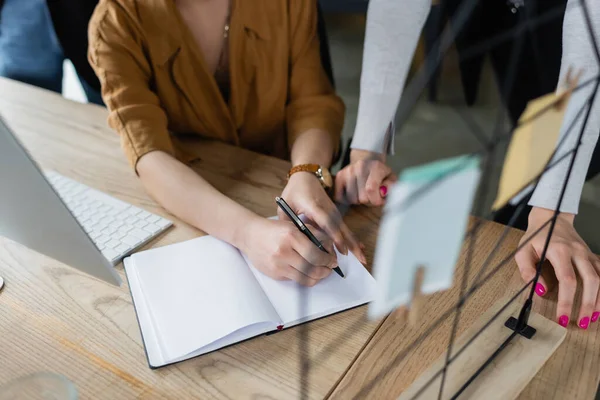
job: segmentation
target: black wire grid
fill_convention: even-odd
[[[600,86],[600,74],[578,85],[574,92],[594,83],[594,89],[584,105],[579,111],[557,145],[552,156],[541,173],[525,186],[533,184],[534,190],[543,174],[568,157],[570,157],[568,169],[553,216],[524,241],[510,254],[485,274],[492,259],[525,207],[524,203],[518,208],[504,230],[495,246],[482,265],[469,289],[468,282],[476,236],[483,220],[492,217],[492,213],[477,221],[464,237],[467,244],[464,270],[461,281],[458,302],[450,307],[362,388],[354,397],[360,399],[366,397],[377,382],[398,365],[415,348],[448,318],[454,316],[449,337],[444,364],[412,398],[417,398],[441,376],[438,399],[442,399],[448,368],[458,356],[514,302],[529,288],[529,293],[521,308],[515,327],[499,347],[477,370],[450,399],[456,399],[503,350],[516,337],[526,329],[535,291],[553,231],[591,111],[597,91]],[[473,295],[492,277],[511,261],[516,253],[547,227],[548,232],[540,259],[536,266],[536,276],[524,285],[461,348],[453,352],[461,312],[467,300]],[[508,71],[502,89],[509,94],[513,86],[517,65],[524,41],[524,33],[530,31],[533,43],[538,43],[533,29],[562,16],[567,12],[583,12],[589,37],[593,45],[596,61],[600,66],[600,54],[588,8],[585,0],[569,1],[567,9],[559,6],[533,18],[526,6],[516,27],[485,40],[464,51],[460,59],[467,59],[482,53],[510,39],[517,38],[512,50]],[[403,120],[410,113],[438,66],[476,6],[478,0],[463,0],[453,19],[437,41],[438,52],[432,52],[404,93],[398,116]],[[499,110],[491,140],[487,141],[480,127],[462,110],[456,110],[471,132],[482,146],[482,150],[470,154],[463,162],[467,163],[474,157],[484,157],[481,180],[474,203],[474,215],[483,215],[495,150],[501,143],[510,139],[512,130],[536,119],[553,106],[552,104],[526,121],[522,121],[505,133],[503,110]],[[360,319],[311,359],[308,354],[309,326],[303,323],[298,329],[300,357],[300,399],[309,398],[309,372],[312,364],[319,364],[328,357],[364,323],[365,319]],[[404,210],[449,176],[462,170],[464,165],[458,165],[419,190],[395,209],[384,211],[388,213]],[[556,153],[564,144],[566,139],[583,115],[583,120],[576,145],[554,161]],[[307,293],[303,288],[299,290],[301,313],[305,309]],[[533,51],[540,66],[539,52]]]

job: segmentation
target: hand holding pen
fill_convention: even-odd
[[[323,252],[286,217],[279,220],[268,219],[257,216],[241,227],[236,245],[246,256],[251,263],[264,274],[276,280],[291,280],[306,286],[313,286],[333,273],[332,269],[338,265],[331,239],[311,225],[305,224],[331,253]],[[342,279],[336,276],[335,279]]]
[[[303,234],[317,247],[322,251],[328,254],[329,253],[318,239],[314,235],[295,212],[288,205],[283,198],[277,197],[276,202],[280,208],[288,217],[294,224],[298,229]],[[340,277],[345,278],[343,271],[337,266],[333,269]]]

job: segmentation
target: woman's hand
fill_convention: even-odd
[[[385,164],[385,158],[383,154],[362,150],[353,149],[350,156],[351,163],[336,175],[335,184],[335,199],[339,202],[349,204],[360,204],[376,206],[381,206],[385,203],[385,199],[389,185],[397,180],[390,167]]]
[[[316,246],[290,222],[285,220],[271,220],[260,218],[250,223],[246,227],[243,243],[240,247],[256,268],[273,279],[280,280],[292,280],[307,286],[312,286],[328,276],[333,268],[338,266],[332,242],[319,230],[315,227],[307,225],[312,232],[329,252],[329,254],[322,251]]]
[[[291,176],[282,194],[283,198],[298,215],[303,214],[311,221],[327,234],[333,241],[338,250],[343,254],[347,254],[348,250],[352,251],[361,262],[366,263],[366,258],[359,243],[350,230],[343,221],[341,214],[322,186],[318,179],[311,173],[307,172],[297,172]],[[280,210],[278,210],[278,215],[281,221],[287,221],[288,217]]]
[[[589,248],[573,227],[574,214],[561,213],[558,217],[546,255],[547,259],[553,266],[559,285],[557,312],[557,319],[560,325],[567,326],[571,318],[577,287],[576,270],[583,281],[582,301],[577,320],[578,326],[583,329],[587,329],[590,323],[598,320],[600,309],[600,298],[599,294],[600,282],[600,260]],[[534,278],[536,271],[536,266],[540,258],[547,236],[550,224],[538,233],[516,254],[516,259],[521,275],[526,282]],[[521,240],[521,244],[552,217],[555,211],[534,207],[529,216],[528,230]],[[541,276],[535,290],[538,295],[543,296],[547,291],[548,285]]]

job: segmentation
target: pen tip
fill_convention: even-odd
[[[344,279],[346,278],[340,267],[338,266],[339,267],[335,267],[334,270],[338,275]]]

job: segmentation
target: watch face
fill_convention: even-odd
[[[323,167],[320,167],[318,172],[320,175],[323,185],[327,188],[331,188],[333,185],[333,180],[330,172],[327,168]]]

